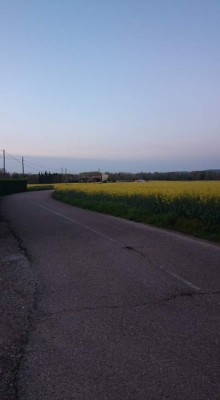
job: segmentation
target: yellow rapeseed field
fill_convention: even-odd
[[[87,183],[59,184],[55,185],[54,198],[63,202],[95,211],[102,212],[136,221],[179,230],[184,233],[190,234],[212,240],[220,241],[220,181],[150,181],[148,182],[128,182],[106,183]]]
[[[84,183],[62,184],[55,184],[55,190],[73,190],[82,191],[86,193],[103,193],[111,195],[145,195],[162,195],[165,197],[177,197],[187,195],[194,196],[198,195],[203,198],[216,197],[220,198],[220,181],[151,181],[147,182],[128,182],[106,183]]]

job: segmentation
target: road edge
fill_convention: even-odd
[[[29,258],[19,239],[13,231],[7,221],[0,214],[0,291],[1,295],[0,300],[0,357],[1,361],[0,366],[0,396],[1,400],[18,400],[18,391],[17,386],[18,374],[24,350],[28,341],[31,324],[31,315],[34,308],[36,288],[36,281],[33,270],[31,268],[31,263]]]

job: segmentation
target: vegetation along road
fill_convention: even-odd
[[[163,399],[220,400],[219,336],[220,326],[219,300],[220,262],[220,246],[215,244],[130,221],[73,207],[53,199],[51,190],[11,195],[2,199],[2,211],[27,252],[36,283],[36,289],[27,336],[17,374],[17,399],[22,400],[59,400],[63,399],[110,400],[154,400]]]

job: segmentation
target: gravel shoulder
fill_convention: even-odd
[[[28,339],[30,324],[30,317],[32,308],[34,304],[35,282],[34,276],[30,266],[30,263],[26,254],[18,240],[2,217],[0,215],[0,400],[13,400],[17,398],[17,387],[16,383],[18,370],[24,347]]]

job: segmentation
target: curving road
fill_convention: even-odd
[[[19,370],[17,399],[22,400],[100,400],[158,400],[162,399],[189,400],[220,400],[220,348],[219,344],[220,316],[219,284],[220,280],[220,246],[144,225],[62,204],[52,199],[51,192],[36,192],[8,196],[1,201],[4,214],[29,255],[37,284],[35,307],[32,313],[29,336]]]

